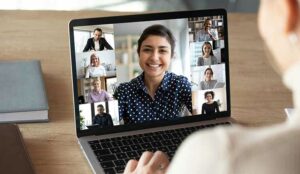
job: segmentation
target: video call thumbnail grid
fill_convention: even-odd
[[[120,125],[140,123],[153,121],[179,119],[183,117],[196,115],[201,117],[202,114],[210,115],[219,112],[226,111],[227,107],[226,84],[226,75],[224,50],[223,21],[222,16],[210,16],[206,17],[195,17],[191,18],[128,23],[101,25],[95,25],[74,27],[74,38],[76,57],[76,65],[79,107],[80,113],[80,123],[81,129],[95,129]],[[170,107],[179,112],[165,114],[165,112],[173,112],[165,108],[163,114],[172,116],[164,118],[161,113],[157,113],[153,114],[157,109],[162,107],[158,100],[154,99],[149,96],[144,97],[150,101],[145,102],[152,105],[143,105],[143,101],[138,101],[139,105],[135,114],[137,118],[131,118],[125,115],[119,115],[124,112],[124,107],[119,105],[127,102],[118,100],[118,87],[133,80],[138,84],[143,83],[144,71],[139,62],[140,58],[137,51],[138,45],[138,40],[146,28],[157,24],[161,25],[170,30],[175,39],[174,55],[170,60],[170,64],[164,77],[164,79],[173,79],[177,82],[174,86],[180,90],[184,89],[189,92],[184,94],[181,93],[175,94],[181,100],[187,100],[186,102],[179,101]],[[162,80],[161,86],[170,82]],[[151,115],[147,115],[150,110],[153,111]],[[145,91],[144,95],[147,95],[147,88]],[[127,94],[130,95],[128,88]],[[190,97],[190,101],[186,99]]]

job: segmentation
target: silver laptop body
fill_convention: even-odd
[[[105,170],[95,153],[96,150],[91,148],[91,142],[109,139],[115,140],[121,137],[189,127],[217,124],[227,122],[232,122],[231,118],[229,72],[229,64],[227,24],[227,12],[222,9],[174,12],[107,17],[79,19],[75,19],[70,22],[69,28],[73,85],[75,122],[78,141],[94,173],[118,173],[114,167],[115,163],[109,163],[113,166],[105,166]],[[119,106],[120,102],[116,96],[116,91],[121,84],[128,82],[140,76],[143,72],[138,63],[139,59],[137,52],[138,39],[145,28],[157,24],[162,25],[168,28],[173,34],[176,39],[175,49],[176,57],[171,63],[168,72],[183,76],[187,78],[190,85],[191,94],[192,110],[183,107],[180,113],[171,118],[158,121],[146,121],[137,123],[133,122],[128,123],[120,113],[122,113]],[[206,65],[200,65],[198,60],[206,54],[202,52],[204,45],[209,42],[213,56],[216,58],[216,62]],[[93,76],[87,76],[93,64],[92,55],[99,58],[101,62],[101,67],[104,73]],[[96,89],[95,85],[98,81],[102,89],[109,97],[104,100],[92,101],[92,92]],[[214,92],[213,100],[218,109],[213,111],[215,113],[208,113],[206,102],[206,92]],[[215,34],[214,39],[201,36],[201,32],[205,34],[205,30],[207,19],[211,22],[210,32]],[[99,27],[102,31],[101,42],[92,44],[95,31]],[[213,73],[213,88],[211,88],[206,76],[207,69],[211,69]],[[109,44],[103,46],[104,41]],[[102,119],[101,115],[108,119]],[[110,122],[110,126],[105,122]]]

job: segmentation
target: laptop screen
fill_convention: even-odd
[[[227,17],[224,9],[199,11],[177,12],[100,18],[78,19],[70,21],[70,39],[76,124],[77,132],[96,132],[100,133],[115,132],[122,130],[183,123],[216,118],[230,115],[229,76],[228,56]]]

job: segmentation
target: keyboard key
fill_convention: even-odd
[[[105,174],[115,174],[116,173],[114,169],[112,168],[107,168],[109,169],[104,169]]]
[[[125,160],[115,160],[114,163],[116,166],[122,166],[126,164],[124,161]]]
[[[181,144],[182,140],[175,138],[177,139],[173,139],[171,140],[175,146],[176,144],[177,146]]]
[[[90,147],[94,150],[102,149],[101,145],[99,144],[91,144]]]
[[[163,136],[165,137],[163,138],[168,140],[173,138],[174,137],[170,134],[166,134]]]
[[[112,143],[113,142],[118,141],[118,138],[120,137],[115,137],[110,139]]]
[[[140,157],[143,153],[144,151],[144,150],[139,150],[135,151],[137,152]]]
[[[151,138],[155,141],[160,141],[164,138],[159,134],[155,134],[153,138]]]
[[[139,139],[132,139],[133,144],[139,144],[141,143],[137,140]]]
[[[144,137],[142,138],[143,142],[147,143],[152,141],[152,138],[150,137]]]
[[[174,132],[173,134],[172,132],[173,139],[176,138],[180,137],[180,134],[178,132]]]
[[[189,133],[185,130],[184,129],[181,133],[183,137],[187,137],[190,133]]]
[[[154,147],[150,150],[153,152],[155,152],[159,150],[161,146],[157,147]]]
[[[116,155],[118,159],[123,159],[128,158],[126,154],[124,153],[120,153],[116,154]]]
[[[110,150],[108,149],[100,149],[98,150],[94,150],[94,152],[96,155],[97,156],[101,156],[111,154]]]
[[[123,173],[125,168],[125,165],[121,166],[117,166],[115,169],[117,173]]]
[[[143,149],[144,150],[148,150],[152,148],[153,147],[149,144],[151,143],[145,143],[141,144],[141,146]]]
[[[168,146],[168,148],[171,152],[175,152],[177,148],[177,146],[175,145],[170,145],[172,146]]]
[[[111,143],[109,142],[103,142],[105,143],[101,143],[101,146],[106,149],[107,148],[112,148],[113,147]]]
[[[133,151],[128,152],[126,153],[128,157],[133,159],[134,158],[135,158],[139,156],[137,152]]]
[[[139,137],[135,139],[139,145],[140,144],[144,142],[143,141],[141,137]]]
[[[110,161],[108,162],[102,162],[100,163],[101,165],[104,169],[109,168],[115,167],[114,163]]]
[[[109,161],[116,160],[117,159],[115,155],[105,155],[103,156],[97,156],[97,157],[100,163],[101,162]]]
[[[120,151],[125,152],[132,151],[132,149],[128,146],[123,146],[119,148],[122,150]]]
[[[136,144],[137,145],[133,145],[131,146],[132,150],[141,150],[142,148],[140,145]]]
[[[123,140],[122,142],[124,146],[132,145],[133,144],[131,140],[129,139],[125,139],[127,140]]]
[[[111,140],[107,139],[100,139],[100,141],[99,139],[100,143],[109,142]]]
[[[159,150],[163,152],[168,152],[169,151],[167,147],[160,147]]]
[[[163,140],[161,143],[165,146],[173,145],[171,144],[173,143],[169,140]]]
[[[111,142],[112,146],[114,147],[118,147],[123,146],[123,143],[122,142],[118,140],[119,141],[115,141]]]
[[[163,145],[161,143],[157,141],[158,142],[151,142],[152,147],[159,147]]]
[[[112,148],[109,150],[113,153],[120,153],[121,151],[119,147],[113,147],[115,148]]]

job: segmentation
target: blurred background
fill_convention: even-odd
[[[112,11],[133,12],[156,11],[165,11],[188,10],[194,10],[214,8],[225,8],[229,12],[257,12],[258,8],[259,0],[8,0],[0,0],[0,9],[9,10],[103,10]]]

